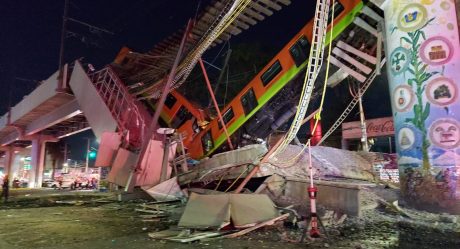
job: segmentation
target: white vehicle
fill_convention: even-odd
[[[50,182],[49,187],[56,189],[61,188],[71,188],[71,187],[74,182],[72,179],[64,179],[62,180],[62,184],[61,186],[58,180],[53,180],[55,181]]]

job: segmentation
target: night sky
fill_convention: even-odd
[[[111,62],[120,48],[125,45],[136,51],[145,52],[152,48],[155,44],[186,25],[188,19],[193,17],[209,4],[210,0],[139,0],[135,1],[115,0],[106,1],[100,0],[70,0],[69,17],[98,27],[113,33],[98,32],[73,21],[68,21],[68,33],[65,42],[65,61],[70,62],[83,56],[85,62],[91,63],[99,68]],[[0,113],[5,113],[10,103],[14,105],[37,86],[38,81],[46,79],[58,69],[58,62],[64,0],[2,0],[0,6],[0,29],[3,33],[0,37],[0,49],[2,53],[0,60],[0,82],[2,89],[0,93]],[[305,20],[309,19],[313,11],[314,4],[303,0],[293,0],[292,4],[254,27],[231,40],[232,43],[261,41],[281,46],[283,41],[296,32]]]
[[[111,34],[94,30],[75,22],[69,21],[67,37],[65,41],[65,61],[70,62],[83,56],[85,62],[91,63],[99,68],[111,62],[121,47],[125,45],[136,51],[145,52],[152,48],[155,44],[186,25],[188,19],[193,17],[209,4],[210,0],[134,0],[130,1],[122,0],[70,0],[69,17],[98,27],[111,32]],[[4,114],[10,105],[14,105],[34,89],[39,81],[47,78],[57,70],[64,4],[64,0],[1,0],[0,9],[0,49],[2,53],[0,57],[0,114]],[[292,0],[292,4],[284,8],[262,22],[230,40],[231,44],[258,42],[272,46],[277,50],[294,35],[313,14],[316,1]],[[204,55],[204,59],[214,56],[215,52],[209,51]]]

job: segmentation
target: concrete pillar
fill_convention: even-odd
[[[8,147],[5,151],[5,158],[4,173],[10,175],[12,172],[12,166],[14,158],[14,149],[10,147]],[[10,180],[11,178],[13,176],[10,176]]]
[[[31,163],[31,168],[29,178],[29,182],[28,187],[31,188],[40,188],[42,184],[45,156],[45,148],[46,142],[44,141],[39,137],[37,138],[32,140],[32,144],[31,155],[32,158]]]
[[[389,1],[385,8],[385,21],[387,70],[391,100],[394,117],[396,145],[403,202],[417,208],[440,212],[447,212],[460,215],[460,111],[460,80],[460,48],[456,8],[453,1],[437,0],[429,1],[415,0],[413,1]]]
[[[12,186],[13,174],[12,170],[12,166],[14,159],[14,150],[12,147],[8,146],[4,151],[5,152],[4,169],[4,174],[9,176],[9,183],[10,187]]]
[[[15,152],[14,151],[12,158],[12,163],[10,171],[10,178],[12,182],[15,178],[21,178],[22,176],[20,169],[20,167],[23,163],[24,162],[20,159],[24,156]]]

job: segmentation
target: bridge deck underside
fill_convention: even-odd
[[[52,112],[75,99],[72,95],[64,93],[56,93],[56,94],[31,110],[21,117],[10,124],[0,128],[0,141],[6,141],[10,138],[18,137],[20,139],[20,135],[19,130],[22,130],[27,133],[27,129],[30,124],[44,116]],[[42,129],[47,129],[46,124]],[[30,135],[30,134],[22,134],[25,135]],[[49,125],[52,126],[52,124]]]

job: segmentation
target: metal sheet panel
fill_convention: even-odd
[[[96,167],[100,167],[111,166],[115,155],[121,143],[121,137],[118,133],[110,132],[106,132],[102,134],[102,136],[101,141],[99,145],[97,156],[95,164]]]
[[[112,116],[110,111],[87,75],[80,63],[76,61],[70,82],[69,84],[82,110],[98,140],[100,140],[104,132],[114,132],[117,128],[117,122]]]
[[[108,181],[124,187],[127,184],[131,170],[134,169],[137,158],[137,155],[127,150],[120,148],[115,159],[111,170],[107,178]]]
[[[162,163],[164,152],[163,145],[162,141],[151,140],[149,144],[148,150],[143,158],[139,172],[136,176],[136,186],[152,186],[160,183],[160,179],[162,167]],[[169,150],[169,161],[173,160],[175,155],[177,144],[171,144]],[[169,179],[172,169],[171,167],[167,167],[167,178]]]

